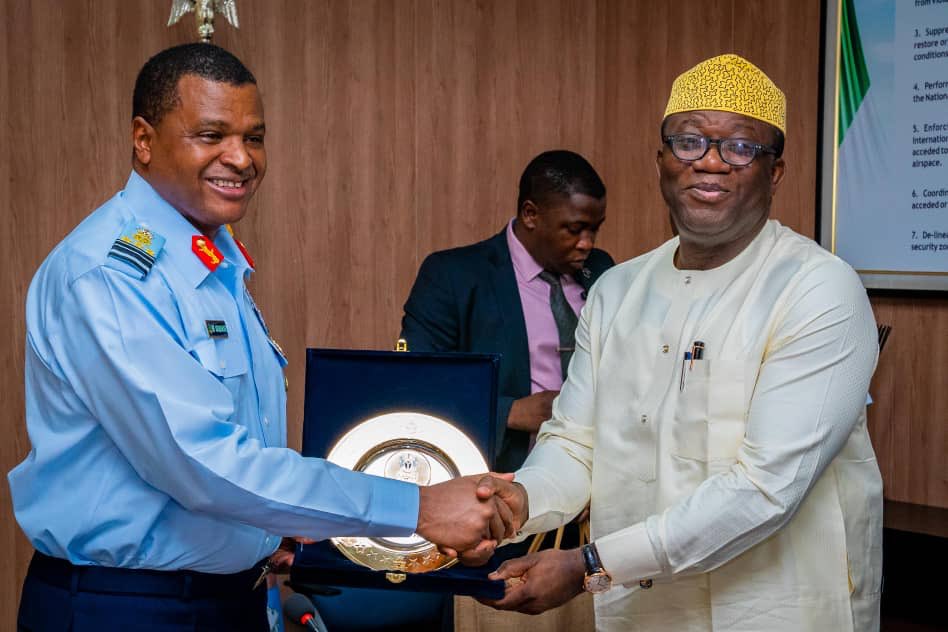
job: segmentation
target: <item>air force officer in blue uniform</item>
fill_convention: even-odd
[[[206,43],[163,50],[144,65],[136,83],[133,102],[133,171],[124,189],[85,219],[45,260],[32,282],[27,298],[26,417],[32,449],[9,476],[16,519],[36,550],[24,586],[18,621],[21,630],[267,630],[265,584],[254,587],[264,561],[287,535],[320,539],[335,535],[406,536],[416,532],[443,546],[461,550],[513,533],[505,504],[483,492],[494,480],[460,479],[429,488],[355,473],[286,449],[284,359],[244,283],[255,267],[244,247],[224,228],[241,219],[266,170],[264,113],[254,77],[234,55]]]

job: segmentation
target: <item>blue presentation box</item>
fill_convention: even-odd
[[[307,349],[307,356],[302,452],[306,456],[324,458],[340,438],[363,421],[383,414],[397,412],[419,412],[449,421],[468,436],[480,450],[492,469],[497,445],[497,412],[496,408],[499,356],[491,354],[391,352],[324,349]],[[349,561],[328,540],[298,547],[289,581],[295,586],[320,585],[447,593],[497,599],[504,595],[504,582],[487,580],[487,574],[496,568],[497,561],[475,569],[457,565],[439,571],[391,576],[384,571],[375,571]]]

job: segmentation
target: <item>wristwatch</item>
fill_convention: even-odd
[[[610,589],[612,585],[612,578],[605,570],[602,565],[598,552],[594,543],[590,543],[581,547],[583,557],[585,565],[584,589],[588,592],[595,594],[604,592]]]

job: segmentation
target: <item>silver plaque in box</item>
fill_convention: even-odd
[[[423,485],[433,485],[456,477],[487,472],[487,464],[476,445],[463,432],[447,421],[430,415],[413,412],[395,412],[374,417],[360,423],[341,438],[329,453],[327,460],[352,470]],[[376,570],[418,573],[438,570],[451,565],[457,561],[440,553],[434,544],[413,533],[410,537],[340,537],[331,540],[341,553],[354,562]]]

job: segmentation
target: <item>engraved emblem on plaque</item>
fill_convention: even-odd
[[[426,457],[419,453],[405,450],[398,452],[389,458],[385,466],[385,477],[413,483],[424,486],[429,485],[431,478],[431,467]]]

